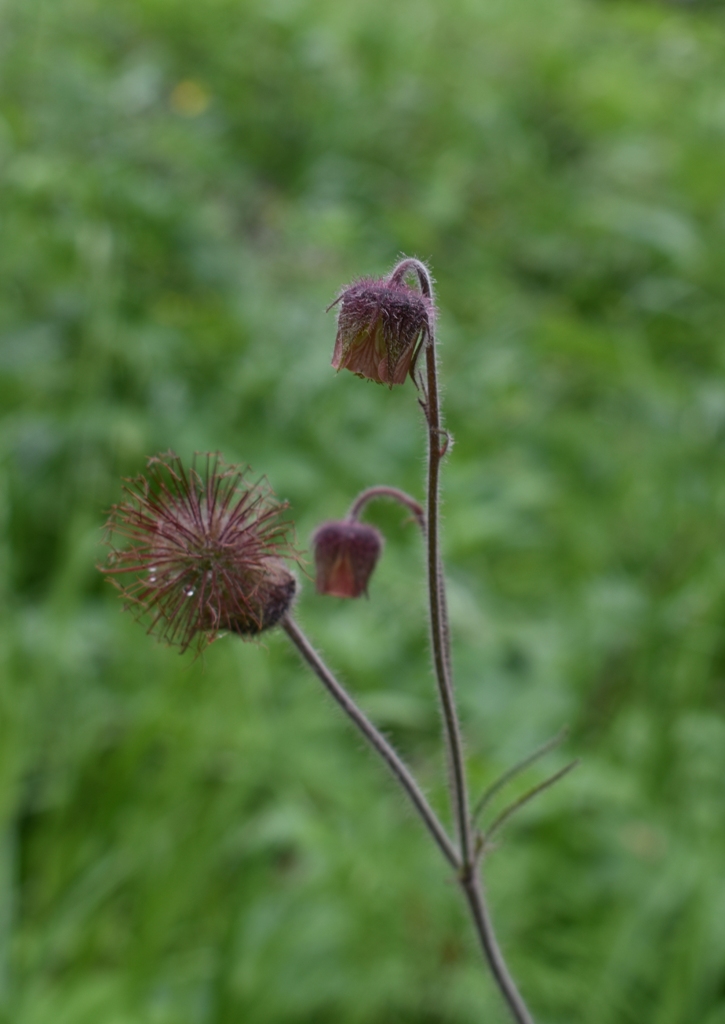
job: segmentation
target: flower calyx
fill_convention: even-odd
[[[381,534],[373,526],[348,518],[348,519],[323,523],[315,532],[312,539],[316,569],[316,588],[318,593],[344,598],[356,598],[367,594],[368,583],[382,551],[384,542]]]
[[[408,374],[412,377],[418,352],[430,337],[435,319],[435,307],[431,297],[407,285],[401,275],[394,270],[389,277],[380,279],[364,278],[345,288],[333,305],[339,304],[337,332],[332,361],[332,365],[336,370],[347,369],[359,376],[389,386],[404,383]]]

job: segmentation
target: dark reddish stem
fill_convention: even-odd
[[[288,615],[283,618],[281,625],[303,658],[347,716],[385,762],[402,787],[439,848],[451,866],[458,872],[461,867],[460,858],[450,839],[408,768],[391,745],[367,717],[326,665],[295,621]]]
[[[477,935],[486,960],[502,995],[506,1002],[517,1024],[536,1024],[533,1019],[510,974],[497,941],[481,882],[476,871],[472,869],[468,875],[459,880],[465,895],[475,926]]]
[[[443,456],[441,440],[443,435],[441,419],[434,330],[431,326],[430,335],[424,340],[425,348],[427,383],[425,401],[425,409],[428,426],[428,475],[426,528],[431,637],[434,666],[443,716],[449,759],[453,803],[463,864],[473,863],[473,849],[462,739],[455,702],[450,666],[450,652],[444,582],[439,551],[439,488],[440,464]],[[423,295],[433,299],[432,281],[426,267],[417,259],[405,259],[392,271],[390,282],[400,283],[408,273],[416,273]]]
[[[424,397],[422,402],[428,427],[428,469],[426,531],[431,637],[431,645],[448,751],[453,805],[460,848],[460,866],[458,880],[468,903],[483,953],[501,993],[518,1024],[535,1024],[507,968],[496,939],[479,876],[470,811],[462,738],[453,687],[445,583],[440,554],[440,466],[449,445],[449,438],[443,427],[438,381],[435,330],[432,323],[427,336],[423,339],[426,361],[425,376],[421,382]],[[432,279],[425,265],[416,259],[408,258],[401,261],[391,273],[390,282],[401,283],[408,273],[416,273],[422,294],[433,299]]]
[[[382,485],[369,488],[359,494],[350,508],[347,518],[352,521],[358,520],[364,508],[370,501],[380,498],[388,498],[396,501],[408,509],[421,529],[425,534],[425,515],[422,506],[413,498],[402,490],[392,487]]]
[[[450,668],[449,637],[445,600],[445,588],[439,550],[439,484],[441,457],[441,445],[440,412],[435,349],[432,339],[426,350],[427,390],[426,406],[429,429],[427,533],[428,574],[431,632],[434,664],[448,743],[454,802],[462,860],[466,863],[472,862],[472,843],[462,738],[456,707]]]

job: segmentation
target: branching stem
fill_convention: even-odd
[[[466,898],[484,954],[500,990],[510,1008],[517,1024],[534,1024],[508,971],[496,939],[475,865],[463,866],[458,853],[408,768],[394,749],[359,707],[326,665],[295,621],[288,613],[280,623],[298,651],[343,711],[385,762],[410,799],[411,803],[449,864],[455,870],[457,880]]]

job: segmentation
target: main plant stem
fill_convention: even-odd
[[[427,388],[426,413],[429,429],[428,452],[427,539],[428,582],[432,653],[448,749],[453,801],[462,860],[465,865],[473,862],[470,819],[462,739],[450,670],[449,644],[444,584],[439,549],[439,483],[442,436],[435,350],[432,340],[426,349]]]
[[[458,874],[458,880],[466,898],[484,956],[517,1024],[535,1024],[507,968],[496,939],[478,872],[477,858],[472,840],[473,824],[470,813],[462,738],[453,687],[445,583],[440,553],[440,465],[450,441],[442,422],[434,325],[429,331],[422,341],[426,360],[425,375],[421,383],[425,395],[422,403],[428,427],[428,462],[426,531],[429,604],[432,654],[443,719],[450,771],[452,803],[456,822],[461,865]],[[391,274],[390,281],[401,283],[408,273],[416,273],[423,295],[433,300],[432,280],[426,266],[416,259],[403,259]]]
[[[488,909],[483,888],[474,864],[464,878],[463,874],[459,880],[466,899],[476,928],[477,936],[486,960],[500,991],[510,1010],[517,1024],[536,1024],[533,1019],[509,972],[498,943]]]
[[[459,874],[459,882],[467,900],[482,950],[501,992],[518,1024],[535,1024],[508,970],[497,942],[480,881],[471,837],[472,832],[462,739],[451,675],[450,642],[448,627],[444,579],[439,547],[439,487],[440,465],[445,451],[444,436],[441,421],[435,345],[432,337],[426,348],[426,372],[427,382],[425,408],[429,431],[428,454],[427,547],[431,634],[433,657],[448,747],[454,807],[457,821],[462,865]]]

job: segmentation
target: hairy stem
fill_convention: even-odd
[[[359,494],[350,508],[347,518],[352,521],[357,521],[367,503],[378,498],[389,498],[396,501],[408,509],[421,529],[425,532],[425,515],[422,506],[412,497],[402,490],[388,486],[381,485],[366,489]]]
[[[452,798],[459,842],[461,864],[458,879],[470,909],[483,953],[501,993],[518,1024],[535,1024],[509,973],[496,940],[479,877],[476,854],[472,840],[473,826],[470,815],[462,737],[453,688],[446,592],[439,544],[440,502],[440,465],[451,440],[443,427],[437,369],[437,358],[434,327],[431,323],[427,336],[423,338],[426,362],[425,375],[421,383],[424,393],[423,407],[428,427],[428,463],[426,531],[431,639],[434,666],[444,725],[451,778]],[[399,263],[391,274],[390,281],[401,282],[408,273],[416,273],[422,293],[432,300],[433,290],[431,277],[425,265],[416,259],[406,258]]]
[[[434,328],[431,324],[428,334],[422,341],[425,348],[427,382],[424,406],[428,428],[428,464],[426,533],[431,641],[435,673],[441,705],[451,778],[452,798],[462,861],[466,865],[473,864],[473,854],[462,738],[455,703],[451,672],[450,645],[445,590],[439,548],[439,485],[440,465],[444,452],[437,370]],[[391,283],[400,283],[408,273],[416,273],[422,294],[433,299],[433,288],[431,276],[423,263],[415,258],[406,258],[395,267],[390,276]]]
[[[428,492],[428,574],[432,647],[450,758],[454,801],[457,817],[462,865],[459,880],[469,906],[483,953],[501,993],[518,1024],[535,1024],[508,970],[497,942],[477,871],[476,856],[472,844],[472,824],[469,813],[469,802],[461,733],[451,675],[450,642],[446,606],[445,583],[439,549],[439,473],[443,452],[435,345],[432,337],[426,351],[427,386],[426,391],[426,413],[429,427]]]
[[[288,615],[283,618],[281,625],[303,658],[344,712],[384,761],[407,795],[443,855],[454,870],[469,907],[483,952],[500,990],[518,1024],[534,1024],[508,971],[495,936],[475,866],[462,864],[458,853],[408,768],[397,753],[357,705],[323,661],[295,621]]]
[[[381,757],[405,791],[416,811],[450,865],[458,872],[461,867],[460,858],[446,832],[408,768],[391,745],[368,718],[325,664],[298,625],[290,616],[286,614],[281,623],[283,628],[303,658],[347,716]]]
[[[428,457],[427,540],[428,579],[432,651],[449,755],[454,807],[462,861],[465,865],[472,863],[471,833],[462,739],[456,707],[450,668],[449,643],[444,584],[439,551],[439,481],[441,457],[441,429],[435,346],[432,338],[426,349],[427,389],[426,407],[429,430]]]
[[[536,1024],[524,1002],[509,972],[496,938],[480,880],[475,870],[471,870],[468,874],[461,877],[460,883],[468,903],[482,950],[496,982],[517,1024]]]
[[[411,803],[449,864],[454,870],[471,912],[483,953],[501,992],[518,1024],[534,1024],[509,974],[496,940],[475,865],[463,865],[458,853],[408,768],[394,749],[353,700],[323,661],[295,621],[288,614],[281,622],[282,627],[303,658],[344,712],[384,761],[393,775],[405,791]]]
[[[432,648],[447,738],[462,863],[459,880],[473,918],[482,951],[502,995],[518,1024],[535,1024],[507,968],[496,938],[477,871],[476,856],[472,843],[472,830],[462,740],[451,675],[450,642],[446,604],[445,583],[439,549],[439,471],[442,458],[440,405],[438,388],[435,344],[432,336],[426,351],[427,384],[425,405],[429,431],[427,538],[428,542],[428,575]]]

